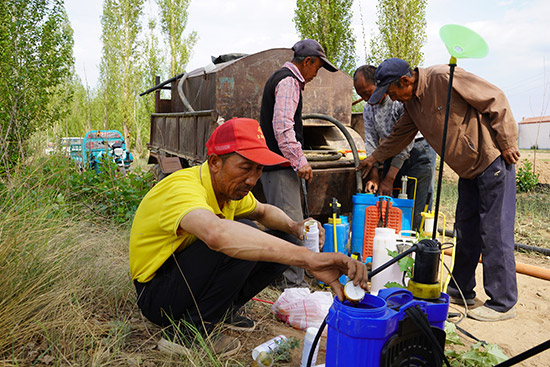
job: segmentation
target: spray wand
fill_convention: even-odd
[[[329,205],[331,206],[332,210],[332,223],[333,227],[334,247],[334,253],[338,252],[337,247],[337,230],[336,223],[337,225],[337,220],[340,220],[339,214],[341,205],[337,200],[337,199],[333,197],[332,201]]]

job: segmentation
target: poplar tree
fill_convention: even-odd
[[[103,53],[100,68],[100,75],[104,106],[104,129],[117,124],[119,115],[127,145],[131,143],[130,134],[134,126],[135,120],[137,91],[138,87],[139,68],[135,66],[139,64],[138,39],[141,29],[140,18],[143,12],[144,0],[105,0],[101,22],[102,28]]]
[[[170,52],[170,73],[172,77],[184,70],[190,58],[192,50],[198,38],[197,34],[194,30],[187,37],[183,37],[183,32],[187,26],[188,8],[191,0],[156,0],[160,10],[160,21],[161,29],[169,46]]]
[[[377,65],[385,59],[392,57],[397,57],[403,59],[408,62],[411,67],[416,67],[422,63],[424,55],[421,50],[426,41],[426,8],[427,0],[379,0],[377,7],[377,15],[378,19],[376,23],[378,27],[379,33],[371,38],[370,48],[372,53],[367,57],[367,62],[372,64]]]
[[[321,45],[325,51],[328,59],[336,66],[351,75],[355,68],[356,61],[355,44],[355,37],[351,27],[352,12],[351,8],[354,0],[297,0],[297,5],[295,11],[295,15],[293,19],[297,32],[302,39],[309,38],[317,40]]]
[[[164,58],[159,46],[159,41],[157,35],[157,23],[154,18],[150,18],[148,22],[148,31],[143,46],[143,52],[141,68],[141,82],[140,91],[144,91],[155,85],[155,77],[161,75],[164,68]],[[149,134],[150,115],[155,111],[155,93],[149,93],[151,94],[139,97],[138,111],[136,121],[136,130],[135,149],[137,157],[145,154],[146,150],[145,142]]]
[[[27,143],[31,135],[38,129],[45,129],[61,118],[66,111],[48,108],[54,98],[64,98],[58,94],[60,85],[67,81],[73,71],[73,36],[62,0],[1,0],[0,5],[0,175],[9,177],[10,169],[18,162],[26,157],[28,148]],[[70,97],[69,93],[65,93],[66,98]]]

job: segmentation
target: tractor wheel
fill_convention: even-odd
[[[156,181],[159,182],[163,179],[169,175],[163,172],[162,172],[161,168],[159,164],[155,164],[151,167],[150,172],[153,173],[153,174]]]

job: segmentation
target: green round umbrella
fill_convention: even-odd
[[[488,46],[481,36],[474,31],[466,27],[455,24],[448,24],[440,28],[440,37],[445,45],[450,55],[457,59],[466,58],[484,58],[488,53]]]

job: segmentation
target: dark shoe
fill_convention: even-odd
[[[488,307],[484,305],[484,306],[479,307],[468,312],[467,316],[473,319],[480,321],[490,322],[497,321],[501,321],[514,318],[516,317],[516,311],[514,307],[505,312],[499,312]]]
[[[282,277],[271,283],[271,286],[281,291],[283,291],[288,288],[310,288],[310,285],[304,280],[303,280],[299,283],[289,282],[286,278]]]
[[[460,305],[464,305],[464,300],[460,297],[458,297],[450,296],[450,303]],[[475,299],[473,298],[466,298],[466,304],[467,306],[471,306],[475,305]]]
[[[447,289],[446,293],[450,296],[450,303],[456,304],[459,305],[464,305],[464,301],[462,297],[463,297],[463,295],[466,300],[466,305],[471,306],[475,305],[475,296],[476,296],[475,292],[463,292],[463,294],[460,293],[457,289],[450,286],[448,286]]]
[[[244,316],[237,314],[232,314],[224,320],[224,326],[230,329],[238,331],[253,331],[256,325],[255,321],[248,318]]]

